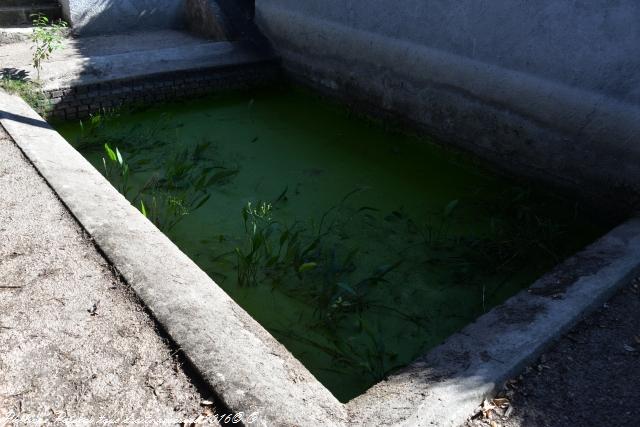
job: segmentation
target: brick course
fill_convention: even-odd
[[[129,105],[146,104],[176,99],[199,97],[226,90],[251,88],[267,84],[276,80],[280,72],[278,64],[272,61],[267,62],[211,69],[192,70],[168,73],[138,79],[115,81],[50,90],[44,93],[49,102],[48,115],[59,120],[83,119],[103,110]]]

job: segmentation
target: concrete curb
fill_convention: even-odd
[[[409,366],[345,405],[340,404],[294,357],[228,296],[197,266],[132,206],[76,151],[21,99],[0,92],[0,122],[81,224],[93,237],[98,245],[226,405],[236,413],[258,413],[259,423],[265,425],[454,425],[462,423],[483,399],[534,358],[557,337],[623,285],[638,270],[640,263],[640,220],[632,220],[622,225],[539,280],[535,284],[485,315]]]

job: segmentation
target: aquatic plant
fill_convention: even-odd
[[[199,192],[203,191],[207,188],[227,183],[240,172],[238,168],[230,168],[214,163],[203,157],[203,153],[207,150],[211,143],[206,141],[202,141],[194,146],[186,148],[170,156],[165,156],[164,161],[158,169],[161,171],[159,178],[156,184],[167,191],[183,191],[189,189]]]
[[[105,142],[104,147],[106,157],[102,157],[102,161],[105,173],[105,177],[115,186],[122,195],[126,197],[130,189],[129,184],[129,177],[130,171],[128,163],[125,162],[123,157],[118,148],[113,149]]]
[[[168,134],[172,136],[167,138],[167,130],[173,127],[178,127],[173,123],[171,114],[162,114],[161,119],[148,126],[136,123],[129,127],[122,128],[117,125],[120,119],[132,113],[133,107],[121,107],[114,108],[102,108],[97,112],[92,113],[88,118],[79,120],[79,131],[73,142],[74,147],[83,152],[88,153],[101,150],[104,143],[108,143],[112,146],[117,146],[122,150],[130,153],[129,163],[135,166],[136,172],[145,169],[145,162],[156,163],[147,158],[143,161],[137,158],[146,154],[148,150],[164,146],[176,145],[179,139],[178,133]],[[165,160],[161,157],[160,162]]]
[[[344,214],[344,204],[351,192],[340,203],[327,210],[322,216],[315,231],[296,222],[288,226],[274,219],[273,205],[267,202],[249,203],[242,209],[242,217],[247,236],[245,246],[235,248],[237,278],[239,286],[255,286],[263,282],[297,298],[309,301],[320,321],[336,325],[345,315],[360,313],[374,305],[369,299],[370,290],[381,283],[385,282],[388,275],[400,266],[402,260],[378,267],[369,275],[356,279],[352,275],[359,270],[355,263],[359,248],[338,248],[336,234],[357,215],[373,208],[361,208],[352,213]],[[380,302],[377,307],[385,307]]]
[[[101,109],[100,113],[93,113],[86,119],[79,121],[80,130],[80,134],[79,138],[80,140],[98,136],[104,140],[105,136],[97,134],[101,131],[104,130],[108,123],[119,116],[118,110],[112,109]],[[84,149],[85,145],[79,145],[79,149]]]
[[[488,301],[507,283],[533,260],[544,263],[549,267],[561,261],[558,254],[562,252],[558,246],[562,244],[562,237],[567,227],[541,214],[546,208],[533,198],[531,190],[517,188],[508,190],[494,199],[484,201],[482,205],[475,208],[490,212],[488,223],[478,224],[474,233],[451,230],[460,201],[456,199],[446,204],[442,211],[432,213],[422,225],[400,210],[396,211],[386,219],[405,221],[408,232],[421,236],[420,244],[426,256],[422,261],[415,259],[416,264],[423,264],[428,268],[433,268],[448,272],[451,286],[474,286],[481,289],[479,303],[484,311]],[[403,249],[404,253],[415,252],[418,247],[414,245]]]
[[[189,214],[201,208],[210,198],[209,188],[237,174],[237,170],[211,173],[210,169],[201,169],[194,167],[192,162],[187,161],[187,154],[182,154],[166,159],[164,166],[158,171],[154,172],[140,188],[138,192],[131,200],[135,204],[139,199],[144,204],[147,216],[158,228],[165,232],[169,232]]]
[[[234,248],[237,260],[237,277],[239,286],[252,286],[258,284],[258,275],[263,264],[265,264],[265,260],[270,254],[269,238],[271,234],[273,224],[271,216],[272,206],[265,202],[258,202],[255,206],[249,201],[246,206],[242,208],[242,214],[245,231],[248,235],[248,247],[245,251],[238,247]]]
[[[316,263],[312,261],[305,262],[305,256],[316,246],[313,242],[305,246],[301,236],[304,229],[296,223],[289,227],[274,220],[272,216],[274,206],[270,203],[261,201],[256,203],[249,202],[242,208],[242,218],[246,235],[246,244],[242,247],[236,247],[235,251],[237,262],[238,284],[242,286],[258,285],[259,273],[273,284],[281,284],[284,278],[292,272],[299,275],[316,267]]]
[[[168,233],[189,214],[201,208],[210,198],[209,188],[226,184],[239,172],[238,168],[228,167],[211,158],[209,152],[213,145],[211,141],[204,140],[162,157],[148,157],[148,149],[164,145],[177,145],[179,138],[178,129],[182,125],[173,123],[171,114],[163,114],[163,119],[150,126],[142,126],[135,124],[130,128],[114,127],[114,121],[130,110],[124,108],[104,109],[79,122],[80,131],[75,140],[74,146],[84,152],[102,151],[102,156],[98,157],[101,161],[103,174],[112,184],[122,194],[162,231]],[[173,134],[174,138],[162,136],[168,130],[176,130]],[[128,152],[125,160],[124,152]]]
[[[170,232],[186,216],[203,206],[208,200],[211,195],[205,193],[188,195],[184,193],[178,194],[167,193],[159,191],[146,195],[140,195],[140,211],[161,230],[166,233]]]
[[[199,169],[192,167],[193,163],[188,160],[191,155],[200,155],[202,148],[196,146],[193,152],[187,150],[176,156],[167,158],[163,168],[153,173],[139,188],[135,195],[131,193],[130,179],[132,170],[120,151],[118,147],[112,148],[105,142],[104,149],[106,156],[102,158],[105,177],[134,205],[140,205],[140,211],[160,229],[165,232],[170,232],[184,217],[203,206],[211,198],[208,190],[211,186],[222,184],[237,174],[238,170],[228,170],[214,171],[210,168]],[[99,121],[95,121],[93,125],[97,125]]]
[[[397,354],[387,347],[383,335],[382,328],[378,322],[377,326],[377,330],[375,331],[365,323],[361,322],[364,335],[367,339],[366,345],[355,345],[349,340],[334,340],[333,342],[337,352],[336,358],[334,355],[334,362],[339,366],[343,366],[351,370],[355,367],[360,369],[361,374],[369,377],[372,382],[376,383],[385,379],[389,373],[400,366],[397,362]]]
[[[373,307],[374,302],[369,299],[369,293],[372,288],[382,283],[387,281],[386,277],[400,266],[403,260],[399,260],[390,265],[384,265],[378,268],[368,276],[352,283],[351,284],[349,271],[343,268],[338,271],[343,274],[338,276],[339,281],[335,282],[335,287],[331,286],[324,286],[329,292],[319,294],[319,298],[315,299],[319,302],[318,307],[325,310],[323,314],[328,320],[334,320],[347,314],[356,313],[361,313]],[[351,258],[355,255],[354,250],[347,255],[347,263],[351,262]],[[325,278],[325,284],[328,285],[332,282],[327,282]]]
[[[317,268],[317,263],[307,257],[319,245],[320,237],[316,237],[310,241],[305,241],[302,236],[306,229],[298,223],[288,226],[272,219],[273,207],[271,203],[261,201],[256,203],[248,202],[242,210],[242,218],[246,235],[246,244],[244,248],[236,246],[235,251],[237,259],[238,282],[240,286],[258,285],[258,275],[261,274],[273,284],[281,284],[286,276],[293,275],[299,277],[304,273]]]
[[[246,235],[245,244],[234,249],[239,286],[271,286],[312,308],[312,319],[306,320],[307,335],[271,328],[279,336],[325,353],[332,358],[331,371],[344,374],[356,372],[374,382],[381,380],[402,363],[385,344],[386,326],[378,325],[377,330],[369,325],[372,319],[396,318],[414,330],[423,330],[430,320],[429,310],[423,307],[419,310],[397,305],[375,290],[383,284],[392,281],[400,286],[404,262],[414,269],[436,267],[447,274],[449,286],[477,286],[479,291],[478,308],[484,310],[492,296],[533,256],[540,257],[529,250],[547,250],[550,257],[554,252],[552,242],[558,239],[560,230],[538,217],[535,202],[522,196],[514,197],[513,203],[502,200],[491,207],[495,214],[486,230],[475,235],[458,231],[458,215],[467,202],[459,199],[451,200],[418,221],[401,208],[393,211],[382,220],[374,207],[351,207],[350,194],[320,215],[318,220],[312,218],[287,225],[278,219],[278,206],[286,205],[286,187],[273,202],[248,203],[242,211]],[[407,243],[399,251],[404,255],[390,263],[373,268],[361,264],[361,248],[353,245],[350,237],[366,219],[373,230],[384,226],[399,230],[403,228],[402,235],[417,236],[418,243]],[[357,225],[349,225],[357,219]]]

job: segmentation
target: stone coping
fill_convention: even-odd
[[[144,55],[137,51],[133,51],[99,56],[80,57],[48,62],[42,65],[43,89],[49,91],[58,89],[116,81],[139,79],[159,74],[195,70],[220,68],[272,61],[276,59],[273,52],[245,41],[227,42],[204,42],[176,47],[168,47],[144,51]]]

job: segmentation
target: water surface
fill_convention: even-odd
[[[293,353],[340,401],[347,401],[437,344],[484,312],[529,285],[550,268],[600,235],[605,229],[582,214],[579,204],[497,175],[467,159],[424,140],[388,131],[375,123],[352,117],[347,110],[295,89],[275,88],[167,104],[141,110],[107,114],[82,122],[60,124],[57,129],[143,211],[220,286]],[[105,152],[104,144],[119,152],[128,172]]]

